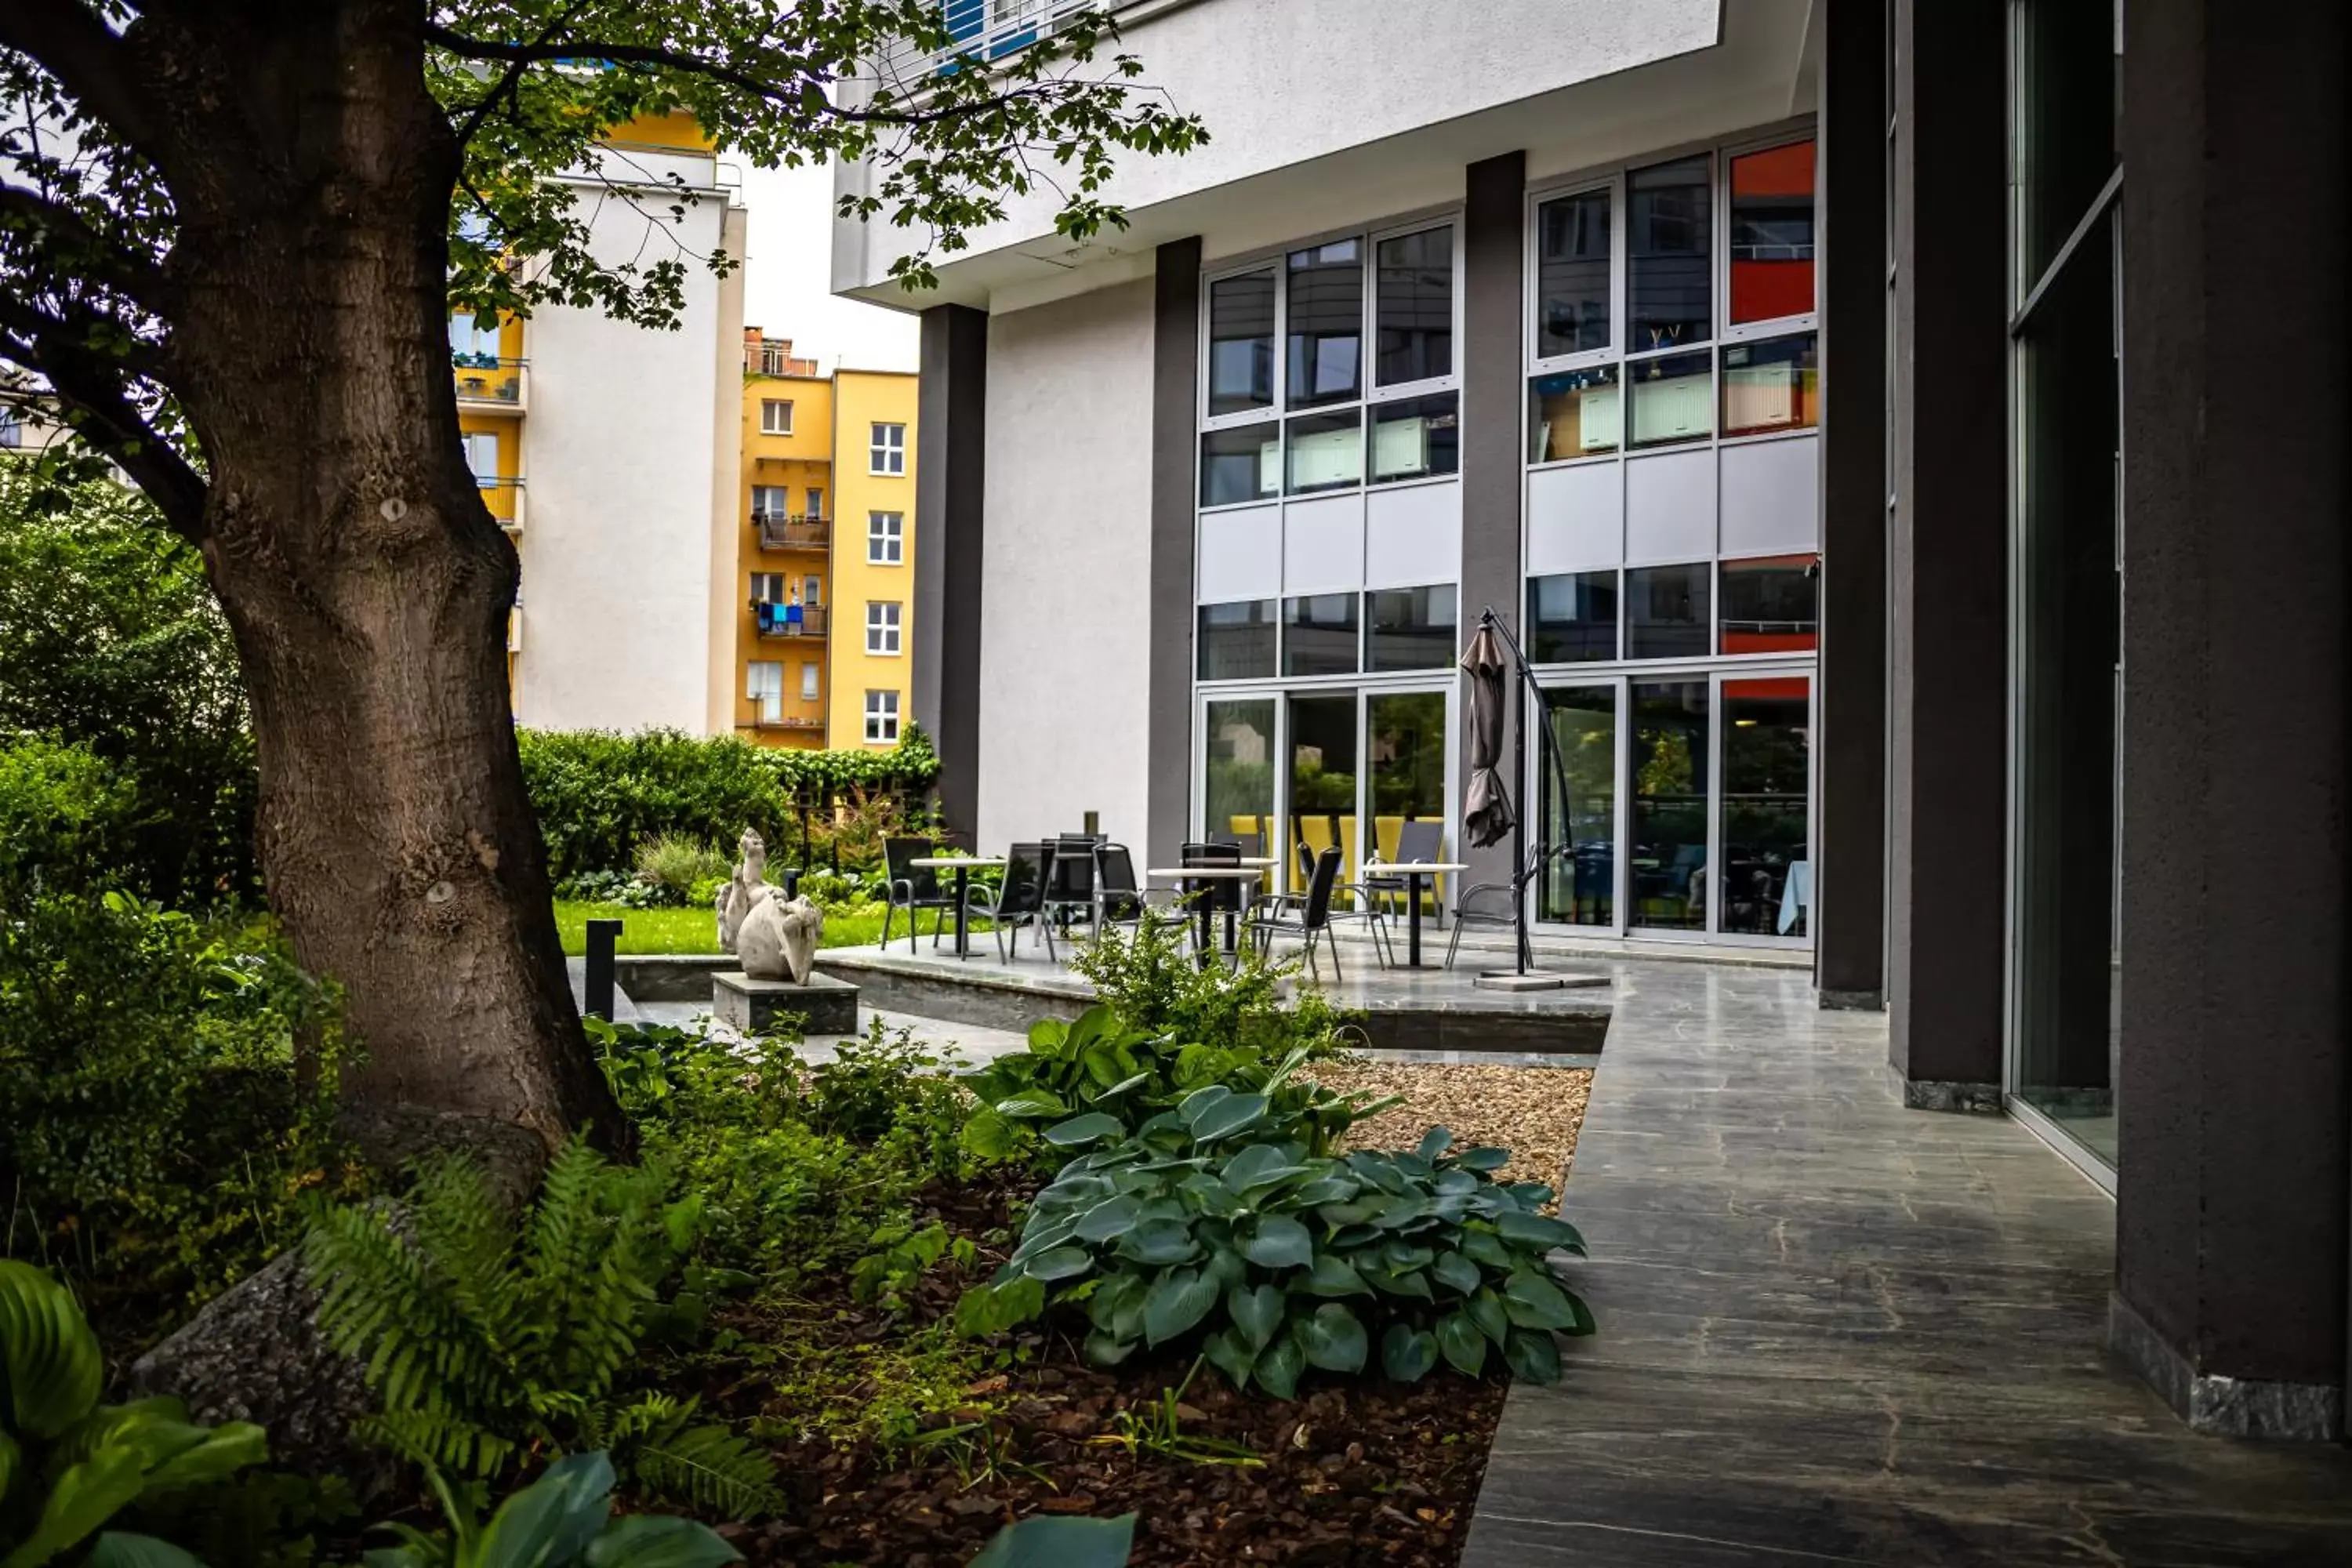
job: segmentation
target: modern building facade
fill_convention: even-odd
[[[1237,830],[1361,854],[1423,819],[1486,882],[1510,867],[1460,842],[1464,633],[1491,608],[1526,646],[1568,777],[1519,781],[1545,856],[1530,913],[1558,939],[1694,956],[1810,956],[1822,1005],[1887,1008],[1893,1075],[1919,1110],[2014,1114],[2116,1199],[2112,1342],[2196,1426],[2272,1437],[2341,1435],[2352,1279],[2352,999],[2347,996],[2345,460],[2344,290],[2346,12],[2173,0],[1502,0],[1449,13],[1320,0],[1145,0],[1118,7],[1124,47],[1214,138],[1194,155],[1120,167],[1130,228],[1071,246],[1040,193],[942,263],[923,327],[912,709],[940,742],[950,819],[992,847],[1099,813],[1108,831],[1166,860],[1184,837]],[[844,222],[834,236],[836,289],[891,304],[898,230]],[[1066,7],[1033,2],[961,18],[978,53],[1014,50]],[[2278,353],[2285,322],[2317,352]]]

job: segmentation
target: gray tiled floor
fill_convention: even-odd
[[[1903,1110],[1885,1081],[1883,1016],[1817,1011],[1802,973],[1605,960],[1616,977],[1616,1006],[1565,1197],[1594,1255],[1577,1269],[1601,1332],[1569,1345],[1562,1384],[1511,1391],[1464,1561],[1467,1568],[1812,1563],[2221,1564],[2352,1563],[2352,1457],[2341,1448],[2248,1445],[2193,1435],[2102,1349],[2114,1231],[2112,1202],[2013,1121]]]

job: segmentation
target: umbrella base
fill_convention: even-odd
[[[1475,976],[1473,984],[1478,988],[1508,992],[1527,992],[1604,985],[1608,984],[1606,975],[1538,971],[1493,970],[1482,972]]]

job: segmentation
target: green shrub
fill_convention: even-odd
[[[650,1490],[745,1518],[777,1506],[772,1462],[720,1426],[694,1423],[695,1400],[622,1388],[666,1283],[694,1240],[701,1200],[668,1201],[669,1177],[659,1167],[615,1168],[575,1139],[551,1163],[534,1202],[520,1219],[502,1211],[478,1166],[459,1156],[426,1163],[403,1211],[354,1205],[325,1210],[306,1244],[305,1262],[320,1295],[318,1322],[338,1350],[366,1359],[366,1376],[383,1405],[361,1434],[418,1465],[488,1478],[509,1472],[533,1453],[615,1449]]]
[[[1242,952],[1234,966],[1198,964],[1184,947],[1183,919],[1156,912],[1138,923],[1130,934],[1110,925],[1079,946],[1071,966],[1087,980],[1123,1028],[1214,1046],[1278,1062],[1295,1048],[1306,1048],[1312,1059],[1323,1059],[1341,1050],[1348,1032],[1347,1017],[1318,988],[1303,987],[1286,1001],[1283,982],[1298,968],[1296,961],[1279,965],[1255,952]]]
[[[636,848],[635,863],[637,879],[659,891],[664,906],[679,907],[694,904],[696,889],[727,879],[731,873],[728,858],[708,842],[679,834],[660,834],[644,840]],[[708,905],[712,895],[705,890],[699,902]]]
[[[1491,1345],[1521,1379],[1556,1382],[1559,1363],[1550,1331],[1591,1332],[1593,1319],[1547,1261],[1552,1248],[1584,1251],[1574,1226],[1539,1212],[1553,1193],[1542,1184],[1495,1183],[1489,1174],[1508,1158],[1495,1148],[1450,1153],[1451,1133],[1433,1128],[1416,1151],[1316,1157],[1299,1142],[1256,1141],[1271,1111],[1267,1098],[1212,1085],[1148,1122],[1136,1135],[1076,1158],[1039,1194],[1018,1247],[999,1274],[959,1303],[958,1325],[971,1332],[997,1332],[1060,1302],[1082,1305],[1091,1326],[1084,1351],[1097,1364],[1118,1364],[1139,1347],[1193,1342],[1240,1389],[1255,1382],[1276,1397],[1290,1398],[1307,1367],[1359,1374],[1378,1344],[1382,1370],[1394,1381],[1417,1382],[1442,1359],[1467,1375],[1480,1373]],[[1086,1117],[1047,1133],[1066,1145],[1102,1142],[1112,1131]]]
[[[44,890],[72,892],[121,885],[130,876],[130,838],[138,813],[136,789],[130,779],[83,747],[28,738],[0,742],[0,901],[11,903]]]

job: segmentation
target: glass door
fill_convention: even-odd
[[[1703,676],[1631,682],[1628,707],[1630,742],[1624,786],[1630,805],[1626,853],[1633,886],[1628,921],[1633,927],[1682,932],[1708,931],[1708,890],[1710,880],[1710,799],[1713,760],[1711,681]]]
[[[1760,936],[1809,936],[1811,879],[1810,860],[1811,681],[1804,676],[1723,677],[1720,683],[1722,781],[1718,814],[1721,866],[1717,931]]]
[[[1262,847],[1281,837],[1271,831],[1275,825],[1275,699],[1265,697],[1206,701],[1203,708],[1202,742],[1204,752],[1202,830],[1205,835],[1239,839],[1247,854],[1279,853]]]
[[[1365,756],[1367,761],[1370,831],[1362,839],[1385,860],[1410,858],[1439,860],[1450,858],[1451,847],[1445,841],[1449,742],[1445,690],[1367,692],[1365,701]],[[1433,879],[1437,886],[1423,883],[1423,913],[1429,913],[1442,896],[1444,879]],[[1358,862],[1349,861],[1343,879],[1356,880]]]
[[[1560,769],[1541,771],[1546,806],[1540,820],[1547,871],[1538,893],[1537,920],[1612,930],[1618,927],[1617,872],[1620,684],[1611,683],[1547,689],[1544,703]]]
[[[1286,832],[1280,850],[1292,890],[1303,891],[1315,857],[1327,847],[1340,850],[1344,880],[1352,880],[1358,845],[1359,692],[1349,689],[1293,693],[1286,700],[1287,722],[1286,791]]]

